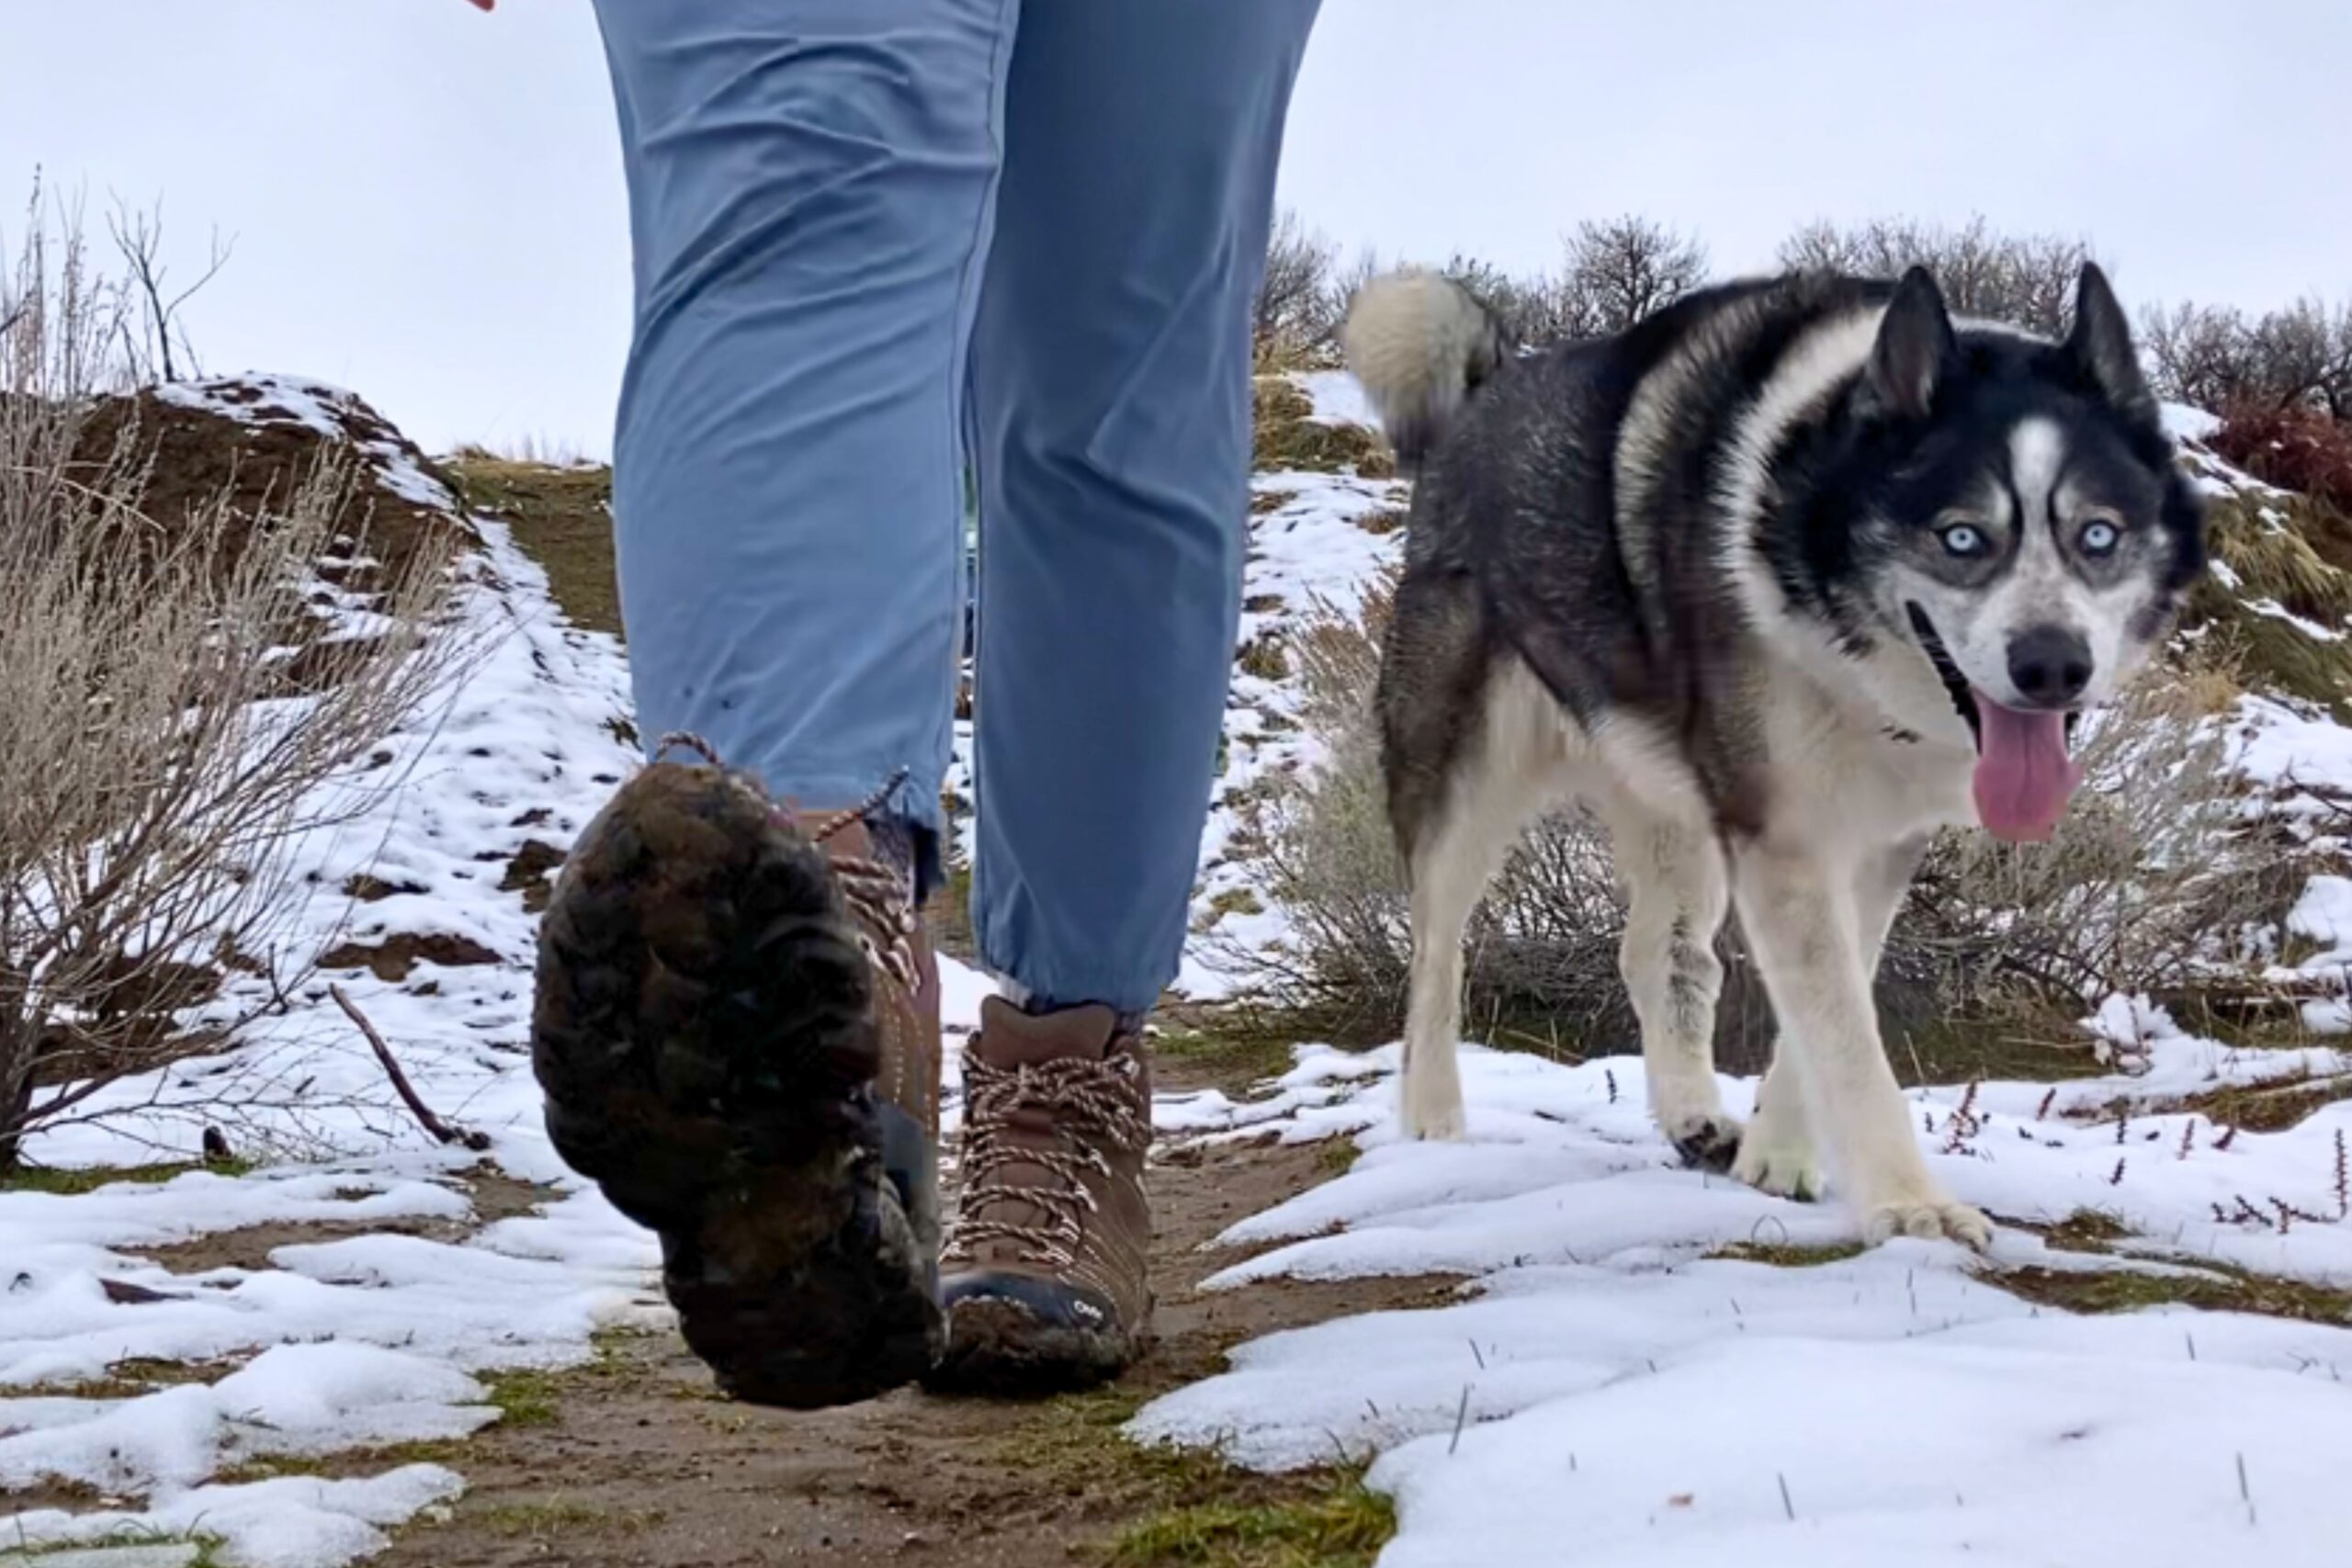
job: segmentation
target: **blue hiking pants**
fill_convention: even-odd
[[[781,797],[813,809],[857,803],[903,774],[896,808],[935,847],[962,644],[966,460],[977,473],[979,519],[975,919],[987,965],[1035,996],[1144,1010],[1176,973],[1211,786],[1237,626],[1250,448],[1250,310],[1262,270],[1283,124],[1317,0],[597,0],[622,129],[635,260],[635,331],[615,441],[617,565],[641,733],[695,732]]]

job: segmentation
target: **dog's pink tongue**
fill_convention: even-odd
[[[2067,752],[2064,714],[2046,711],[2020,712],[1997,705],[1979,691],[1974,694],[1979,717],[1979,758],[1973,777],[1973,794],[1982,824],[1997,837],[2012,842],[2045,840],[2052,835],[2083,774]]]

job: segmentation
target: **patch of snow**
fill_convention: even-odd
[[[2202,442],[2208,440],[2221,429],[2223,422],[2216,415],[2193,406],[2168,402],[2160,405],[2160,415],[2166,432],[2177,440]]]
[[[1309,398],[1313,420],[1327,423],[1359,426],[1376,430],[1380,427],[1377,412],[1358,379],[1343,369],[1301,373],[1292,378]]]
[[[2182,1309],[2095,1318],[2042,1311],[1978,1278],[1981,1268],[2178,1269],[2200,1259],[2337,1284],[2352,1280],[2352,1224],[2249,1228],[2213,1217],[2238,1194],[2269,1194],[2332,1213],[2333,1137],[2352,1128],[2352,1106],[2336,1105],[2285,1134],[2241,1133],[2221,1150],[2209,1125],[2173,1114],[2094,1121],[2078,1113],[2148,1093],[2145,1077],[1982,1086],[1960,1123],[1958,1090],[1914,1091],[1923,1149],[1956,1194],[2005,1218],[1989,1259],[1907,1239],[1817,1268],[1781,1268],[1707,1256],[1740,1242],[1826,1246],[1851,1235],[1840,1210],[1770,1199],[1732,1181],[1679,1169],[1648,1122],[1638,1060],[1573,1066],[1464,1047],[1470,1139],[1421,1145],[1397,1135],[1394,1047],[1333,1073],[1327,1052],[1308,1050],[1273,1089],[1285,1110],[1272,1122],[1204,1103],[1193,1123],[1210,1133],[1349,1125],[1364,1153],[1347,1174],[1228,1230],[1227,1244],[1285,1244],[1223,1270],[1214,1284],[1435,1273],[1466,1277],[1457,1304],[1342,1318],[1239,1346],[1227,1372],[1159,1398],[1132,1425],[1140,1439],[1213,1446],[1249,1466],[1287,1468],[1376,1456],[1369,1481],[1398,1498],[1402,1529],[1384,1565],[1553,1561],[1569,1540],[1577,1562],[1611,1564],[2002,1563],[2243,1561],[2314,1568],[2339,1559],[2345,1517],[2327,1467],[2351,1433],[2352,1329]],[[2108,1259],[2055,1251],[2016,1221],[2053,1222],[2083,1208],[2107,1212],[2136,1234]],[[2214,1052],[2205,1058],[2225,1082],[2258,1079],[2278,1065]],[[2106,1013],[2108,1026],[2143,1028],[2160,1061],[2187,1037]],[[1725,1081],[1731,1104],[1751,1104],[1754,1084]]]
[[[221,1541],[224,1560],[242,1568],[333,1568],[376,1553],[390,1544],[385,1530],[463,1494],[463,1482],[452,1472],[433,1464],[404,1466],[372,1478],[339,1480],[290,1476],[247,1484],[201,1486],[181,1493],[161,1506],[140,1512],[117,1511],[78,1515],[45,1509],[0,1519],[6,1540],[28,1548],[96,1544],[144,1537],[203,1538]]]

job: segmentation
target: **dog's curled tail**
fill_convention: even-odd
[[[1387,439],[1405,466],[1415,468],[1439,442],[1473,391],[1498,368],[1510,352],[1499,320],[1459,283],[1432,271],[1408,267],[1374,277],[1359,290],[1341,329],[1340,341],[1347,367],[1369,395]]]

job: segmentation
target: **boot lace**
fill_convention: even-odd
[[[921,929],[910,880],[887,863],[870,857],[833,855],[830,862],[833,877],[854,924],[859,945],[865,959],[910,989],[921,988],[914,944]],[[803,828],[811,843],[822,847],[852,825],[865,822],[898,791],[910,775],[902,769],[866,799]],[[659,762],[673,749],[691,751],[722,773],[734,776],[707,739],[680,730],[663,735],[653,757]]]
[[[1006,1068],[989,1065],[975,1052],[965,1055],[964,1199],[948,1252],[964,1262],[981,1246],[993,1241],[1012,1243],[1023,1261],[1055,1270],[1072,1267],[1084,1236],[1086,1218],[1100,1207],[1088,1177],[1108,1181],[1115,1175],[1103,1149],[1139,1147],[1148,1141],[1148,1117],[1136,1107],[1133,1057],[1122,1052],[1104,1061],[1065,1058]],[[1052,1130],[1055,1146],[1043,1148],[1018,1144],[1006,1134],[1019,1111],[1042,1112]],[[1052,1179],[1038,1185],[1017,1185],[999,1179],[1004,1168],[1016,1164],[1042,1168]],[[1041,1220],[1017,1223],[989,1217],[988,1211],[1001,1203],[1026,1204],[1041,1213]]]

